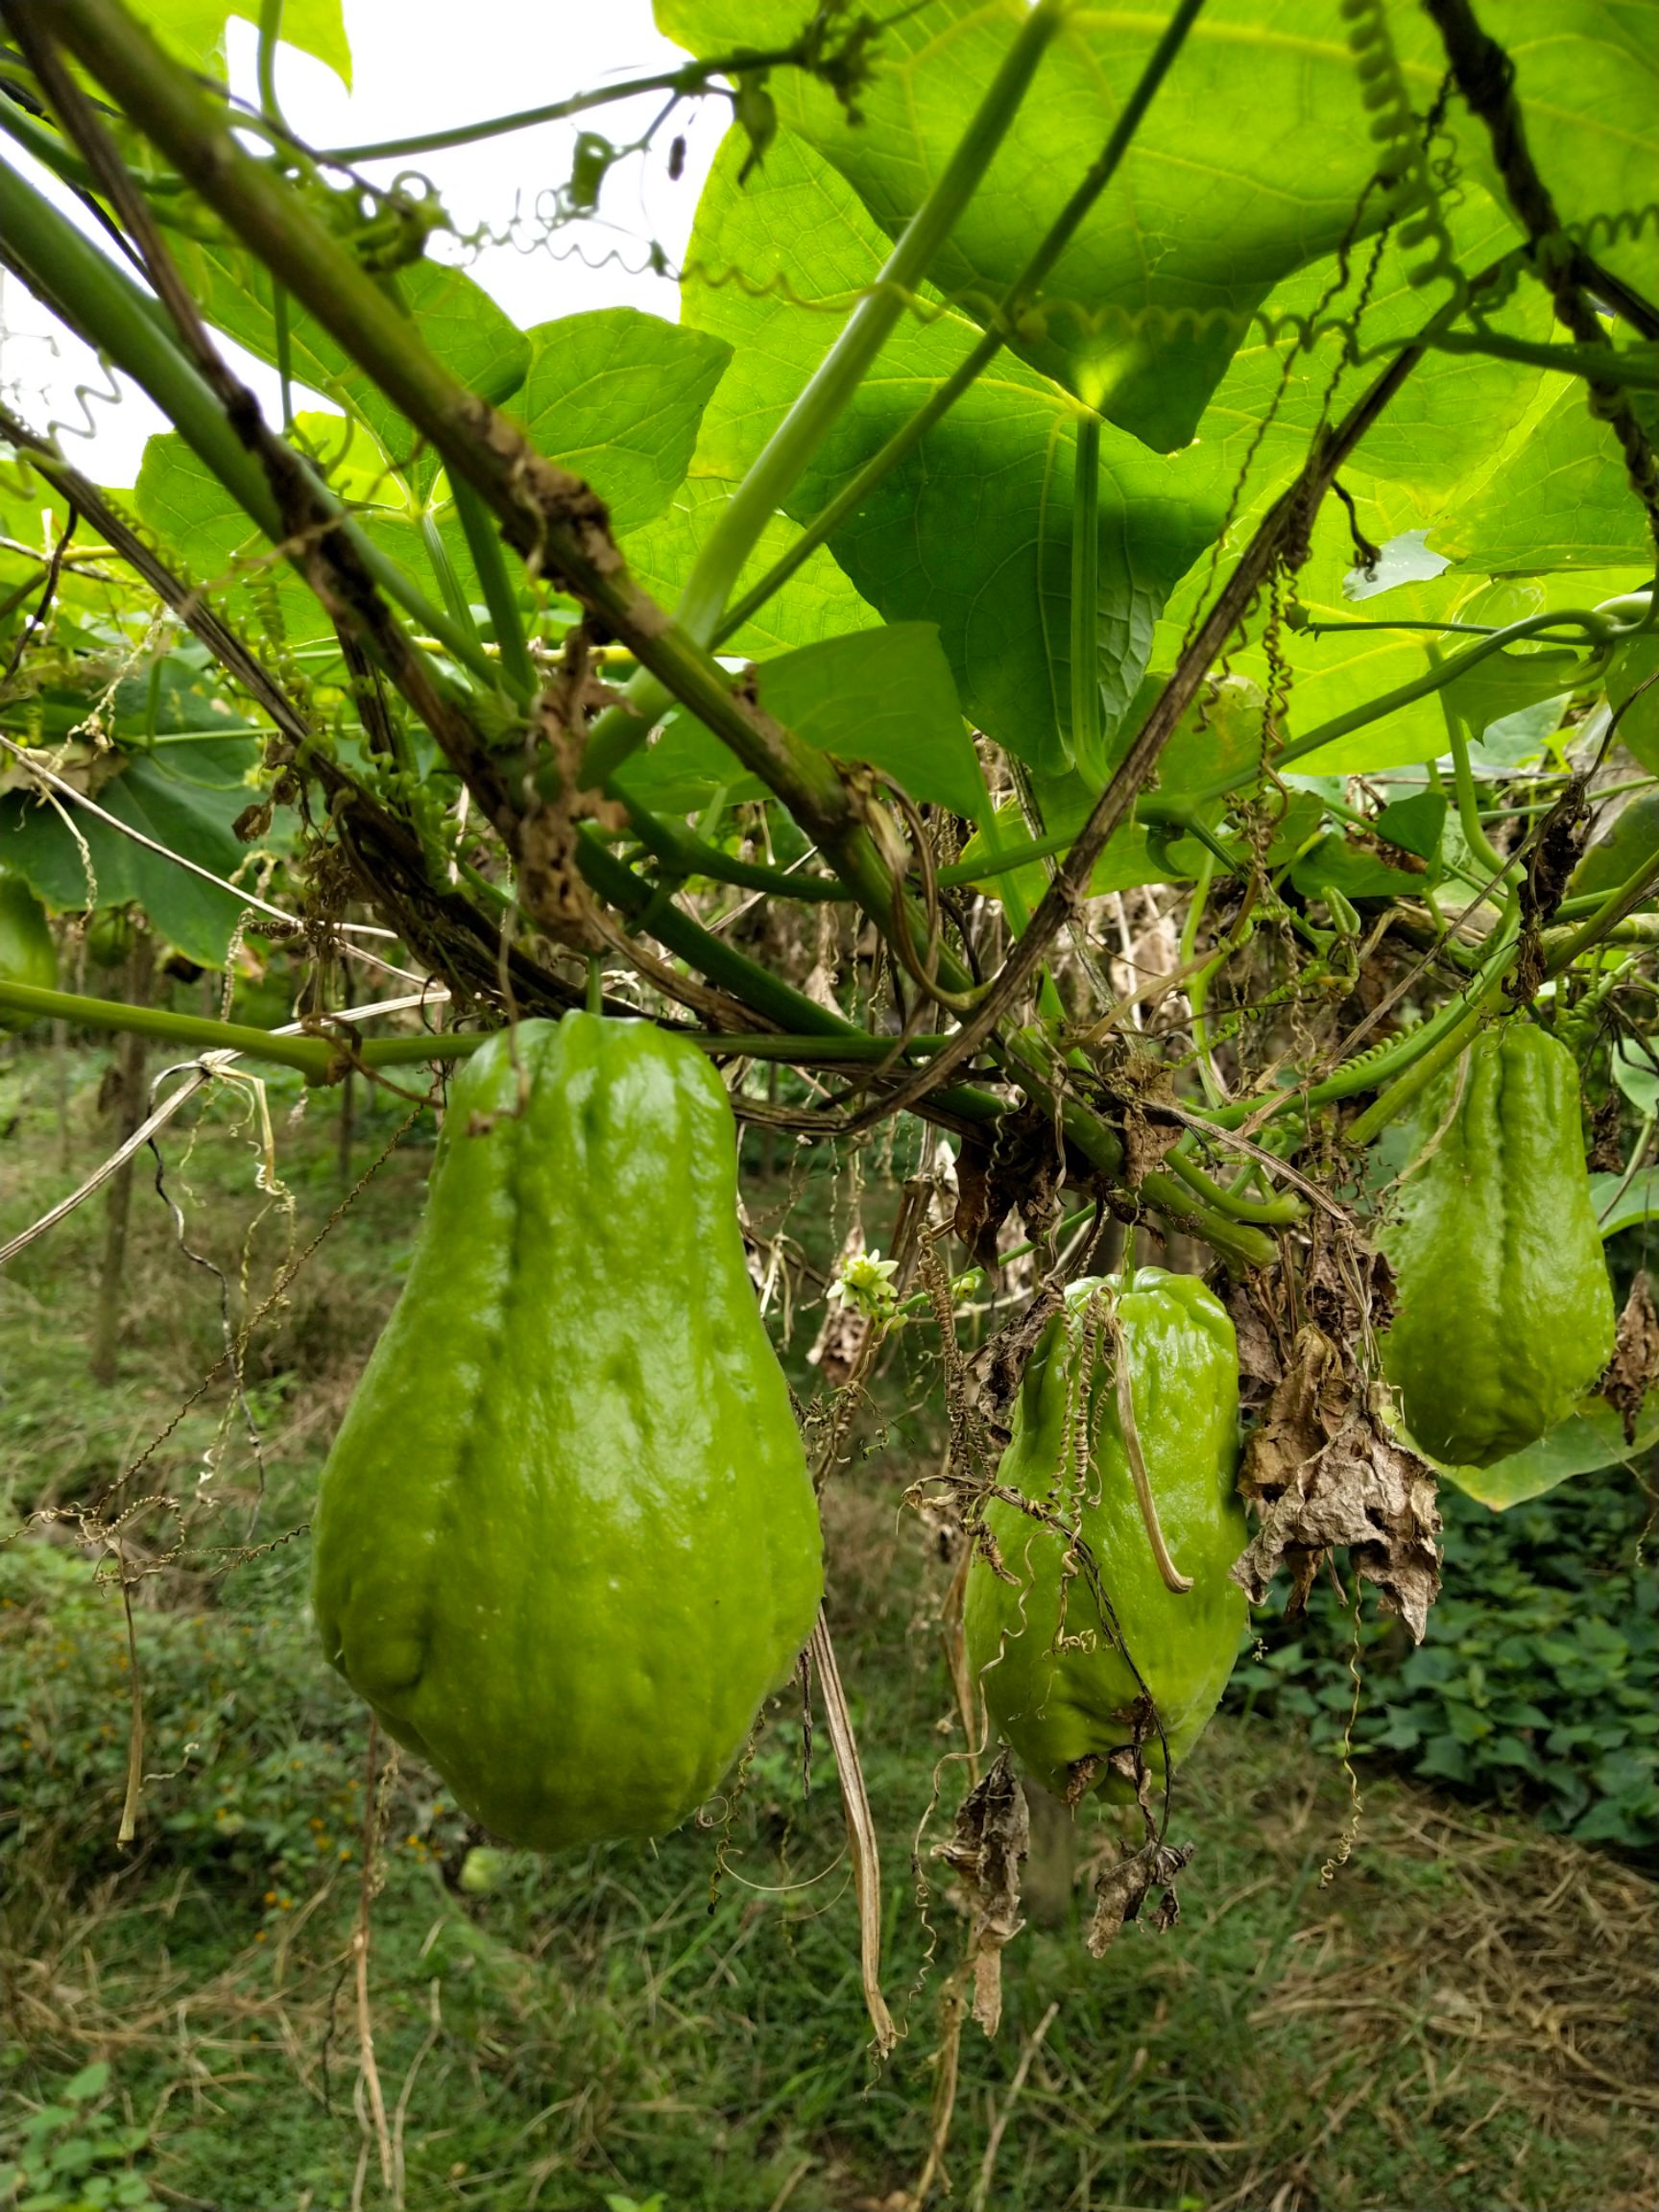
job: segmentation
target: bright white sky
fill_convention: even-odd
[[[350,96],[330,70],[288,47],[280,53],[276,90],[291,127],[309,143],[324,148],[405,136],[541,105],[604,84],[678,66],[686,57],[656,32],[646,0],[344,0],[357,88]],[[533,246],[537,195],[568,180],[579,122],[546,126],[482,144],[367,169],[381,181],[415,165],[435,181],[458,229],[508,230],[517,205],[526,218],[522,241],[489,247],[469,267],[521,326],[589,308],[627,302],[670,318],[677,314],[676,287],[648,269],[647,247],[655,237],[674,264],[684,252],[697,198],[730,109],[724,99],[683,108],[647,156],[616,165],[605,182],[599,216]],[[107,380],[92,356],[11,279],[0,277],[0,389],[35,427],[56,421],[69,456],[98,480],[116,487],[133,482],[145,439],[163,422],[144,397],[129,387],[119,407],[92,399],[96,435],[90,444],[70,434],[84,422],[76,386],[104,390]],[[639,135],[664,102],[655,95],[601,108],[583,120],[619,145]],[[233,88],[252,96],[255,37],[251,23],[234,20],[228,37]],[[238,367],[274,415],[276,376],[239,353]],[[685,175],[670,184],[665,166],[675,127],[688,138]],[[4,152],[45,186],[51,182],[7,141]],[[52,185],[54,199],[80,217],[74,202]]]

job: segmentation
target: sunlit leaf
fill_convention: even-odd
[[[1430,542],[1467,567],[1496,574],[1534,574],[1554,570],[1598,570],[1651,557],[1652,542],[1639,504],[1631,495],[1621,452],[1612,429],[1590,415],[1584,388],[1575,382],[1555,401],[1541,422],[1508,454],[1481,491],[1434,526]]]
[[[1070,585],[1076,407],[1060,387],[1004,356],[833,534],[831,548],[860,592],[889,619],[936,622],[968,714],[1007,748],[1048,774],[1070,765]],[[739,185],[740,148],[727,141],[701,204],[685,293],[685,317],[732,341],[735,357],[707,411],[696,469],[732,481],[741,476],[828,349],[850,303],[878,270],[884,242],[844,180],[799,140],[781,132],[758,176]],[[1219,517],[1205,464],[1164,460],[1110,428],[1101,437],[1099,669],[1108,730],[1123,715],[1147,660],[1154,619],[1166,594],[1213,534]],[[976,333],[953,313],[904,320],[787,505],[803,520],[819,512],[888,436],[905,423],[974,344]]]
[[[688,470],[703,411],[730,357],[730,348],[716,337],[621,306],[574,315],[531,328],[529,369],[514,401],[514,411],[541,452],[590,483],[606,502],[615,531],[627,533],[661,515]]]
[[[132,0],[132,12],[148,23],[169,49],[194,68],[222,77],[226,25],[232,15],[255,24],[260,20],[257,0]],[[352,82],[350,49],[344,19],[343,0],[285,0],[281,22],[281,40],[325,62],[349,89]]]
[[[817,547],[778,592],[722,644],[721,652],[758,658],[879,623],[880,615],[863,599],[827,548]],[[661,603],[672,610],[718,515],[737,486],[713,475],[694,474],[675,493],[666,511],[642,529],[628,533],[624,545],[632,575]],[[769,518],[731,597],[739,601],[801,536],[798,526],[780,514]]]

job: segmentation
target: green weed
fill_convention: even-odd
[[[1391,1761],[1431,1782],[1531,1811],[1544,1826],[1584,1840],[1647,1851],[1659,1844],[1659,1587],[1640,1551],[1654,1502],[1628,1471],[1583,1477],[1500,1516],[1453,1489],[1444,1491],[1446,1582],[1421,1647],[1413,1648],[1396,1622],[1362,1613],[1358,1641],[1362,1685],[1352,1735],[1357,1754]],[[1354,1705],[1355,1624],[1328,1583],[1319,1584],[1303,1620],[1257,1622],[1227,1695],[1233,1707],[1301,1719],[1316,1746],[1340,1744]]]

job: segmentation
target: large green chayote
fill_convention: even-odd
[[[1238,1443],[1236,1333],[1224,1310],[1197,1279],[1144,1267],[1121,1278],[1072,1283],[1026,1367],[998,1479],[1076,1531],[1088,1552],[1068,1563],[1068,1538],[1009,1502],[993,1498],[984,1511],[1003,1573],[977,1556],[968,1575],[965,1621],[969,1658],[994,1719],[1035,1778],[1058,1793],[1085,1785],[1121,1794],[1103,1763],[1134,1741],[1142,1695],[1153,1700],[1171,1760],[1183,1756],[1213,1713],[1235,1663],[1248,1604],[1229,1571],[1246,1546],[1246,1517],[1234,1490]],[[1132,1425],[1170,1564],[1192,1587],[1172,1591],[1160,1570],[1136,1488],[1119,1403],[1119,1360],[1132,1398]],[[1162,1772],[1163,1749],[1155,1738],[1143,1746],[1148,1766]],[[1112,1612],[1104,1619],[1089,1567]]]
[[[323,1476],[315,1524],[314,1605],[325,1651],[396,1737],[434,1765],[464,1808],[508,1841],[546,1849],[671,1830],[709,1795],[744,1742],[762,1698],[786,1679],[811,1628],[822,1589],[821,1541],[815,1502],[785,1384],[756,1304],[736,1218],[734,1126],[723,1088],[698,1048],[647,1023],[571,1013],[558,1022],[528,1021],[488,1043],[453,1081],[421,1238],[402,1296],[363,1376]]]
[[[1565,1420],[1599,1376],[1613,1350],[1617,1318],[1586,1169],[1576,1065],[1565,1046],[1524,1018],[1510,1018],[1476,1039],[1450,1081],[1431,1094],[1420,1155],[1401,1179],[1397,1214],[1378,1237],[1396,1275],[1396,1316],[1382,1344],[1385,1372],[1399,1393],[1407,1430],[1423,1451],[1447,1463],[1484,1467],[1519,1452]]]

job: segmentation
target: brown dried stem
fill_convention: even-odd
[[[827,1726],[836,1761],[860,1920],[860,1973],[865,2001],[874,2031],[878,2056],[885,2058],[898,2042],[898,2033],[880,1988],[881,1901],[878,1839],[865,1786],[850,1714],[826,1617],[821,1609],[807,1647],[823,1700]]]

